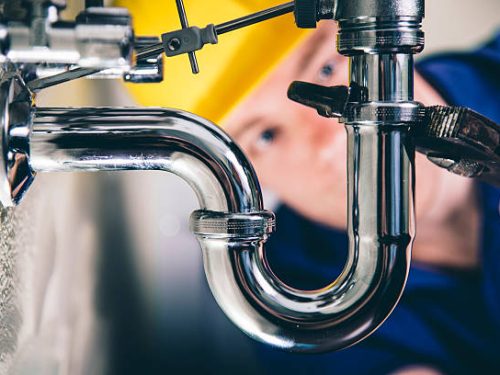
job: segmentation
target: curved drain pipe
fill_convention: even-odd
[[[361,340],[371,333],[383,322],[399,300],[408,274],[413,227],[413,150],[408,139],[408,126],[375,127],[371,126],[348,126],[349,180],[349,255],[345,269],[339,278],[323,289],[311,291],[299,290],[286,285],[274,274],[266,260],[264,243],[275,227],[273,214],[263,210],[261,191],[252,167],[234,142],[215,125],[192,114],[166,109],[129,109],[99,108],[77,109],[34,108],[21,80],[16,77],[5,77],[0,85],[3,156],[5,168],[0,171],[0,198],[4,206],[17,204],[36,173],[54,172],[141,170],[160,170],[174,173],[187,181],[197,195],[201,209],[192,215],[191,226],[202,247],[205,270],[210,287],[218,303],[233,322],[251,337],[280,348],[304,352],[317,352],[344,348]]]

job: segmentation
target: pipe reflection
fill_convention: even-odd
[[[216,299],[230,319],[251,337],[284,349],[313,352],[338,349],[351,345],[367,336],[382,323],[398,301],[406,280],[412,234],[411,215],[404,214],[412,211],[412,162],[405,127],[389,128],[364,126],[348,127],[350,184],[349,201],[352,207],[349,223],[350,245],[348,262],[342,275],[328,287],[314,291],[298,290],[283,283],[272,271],[266,261],[264,243],[274,229],[274,215],[264,211],[260,189],[253,169],[239,149],[224,132],[205,120],[183,112],[160,109],[38,109],[34,112],[31,140],[31,167],[37,172],[76,171],[159,170],[171,172],[185,179],[196,193],[202,209],[193,214],[191,224],[203,250],[204,265],[208,281]]]

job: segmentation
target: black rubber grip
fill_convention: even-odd
[[[86,0],[85,2],[85,6],[86,8],[95,7],[103,7],[104,5],[104,0]]]
[[[317,23],[318,11],[318,0],[295,0],[295,17],[296,23],[299,28],[316,28]]]

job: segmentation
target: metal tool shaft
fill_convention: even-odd
[[[295,8],[294,2],[290,2],[278,6],[233,20],[214,26],[218,36],[233,31],[237,30],[268,20],[293,12]],[[163,43],[158,43],[145,48],[137,53],[137,58],[146,58],[155,56],[163,52]]]
[[[253,25],[257,23],[261,22],[284,15],[293,12],[295,8],[294,1],[284,4],[262,11],[243,17],[217,25],[216,28],[217,34],[219,35]]]
[[[182,29],[184,29],[189,28],[189,24],[183,0],[176,0],[176,3],[179,16]],[[199,67],[198,61],[197,60],[196,55],[193,50],[193,52],[188,53],[188,55],[191,67],[193,74],[197,74],[200,72]]]
[[[32,81],[28,83],[28,87],[34,92],[40,91],[40,90],[51,87],[80,78],[88,76],[94,74],[99,73],[102,69],[94,68],[77,68],[65,72],[48,77],[37,79]]]

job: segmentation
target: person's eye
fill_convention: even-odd
[[[319,69],[318,77],[320,81],[325,81],[330,80],[333,76],[335,72],[335,64],[331,61],[329,61],[321,67],[320,71]]]
[[[265,129],[259,133],[255,143],[255,148],[256,146],[257,150],[261,151],[267,148],[273,144],[276,140],[279,132],[277,128],[267,128]]]

